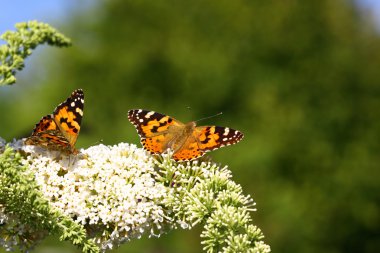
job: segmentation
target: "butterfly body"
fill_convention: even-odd
[[[196,126],[196,122],[190,122],[185,124],[169,116],[152,111],[144,110],[129,110],[128,115],[129,119],[136,128],[141,140],[144,149],[153,154],[163,154],[168,148],[173,151],[172,159],[179,161],[186,161],[195,159],[202,156],[207,152],[225,146],[237,143],[243,138],[243,134],[239,131],[225,127],[213,126]]]
[[[30,145],[36,145],[44,147],[51,150],[61,151],[68,154],[76,154],[79,152],[74,148],[80,129],[80,127],[83,114],[84,104],[84,95],[83,90],[79,89],[72,92],[71,96],[62,103],[58,105],[52,114],[43,117],[36,125],[30,137],[26,138],[25,144]]]
[[[170,125],[167,130],[160,132],[159,132],[155,135],[164,135],[163,144],[163,149],[166,150],[170,148],[174,151],[174,153],[181,149],[185,144],[188,139],[191,138],[191,134],[194,130],[196,126],[194,122],[190,122],[190,123],[182,125]]]

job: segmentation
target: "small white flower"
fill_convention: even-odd
[[[8,219],[9,218],[5,215],[4,210],[4,206],[0,204],[0,226],[4,224],[5,224]]]

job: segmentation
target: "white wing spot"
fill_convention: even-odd
[[[223,135],[226,136],[229,134],[230,129],[227,127],[226,127],[224,131]]]
[[[83,112],[80,108],[76,108],[76,112],[80,115],[83,116]]]
[[[145,115],[145,118],[149,118],[156,112],[152,111],[150,112]]]
[[[70,106],[73,107],[75,107],[75,102],[71,102]]]
[[[139,122],[142,123],[145,121],[143,119],[139,119]]]

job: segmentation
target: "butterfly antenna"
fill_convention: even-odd
[[[207,119],[222,115],[224,113],[220,112],[218,113],[217,114],[202,118],[195,121],[196,122],[197,122]]]
[[[103,139],[101,139],[93,143],[93,145],[98,145],[103,143]]]

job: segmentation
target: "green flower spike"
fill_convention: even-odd
[[[8,43],[0,46],[0,85],[11,84],[16,83],[16,78],[15,76],[16,70],[22,70],[24,67],[24,61],[32,52],[37,46],[47,43],[49,45],[61,47],[65,47],[71,44],[70,40],[47,24],[34,21],[28,21],[30,22],[17,23],[15,26],[17,31],[8,31],[1,35],[0,38]]]

